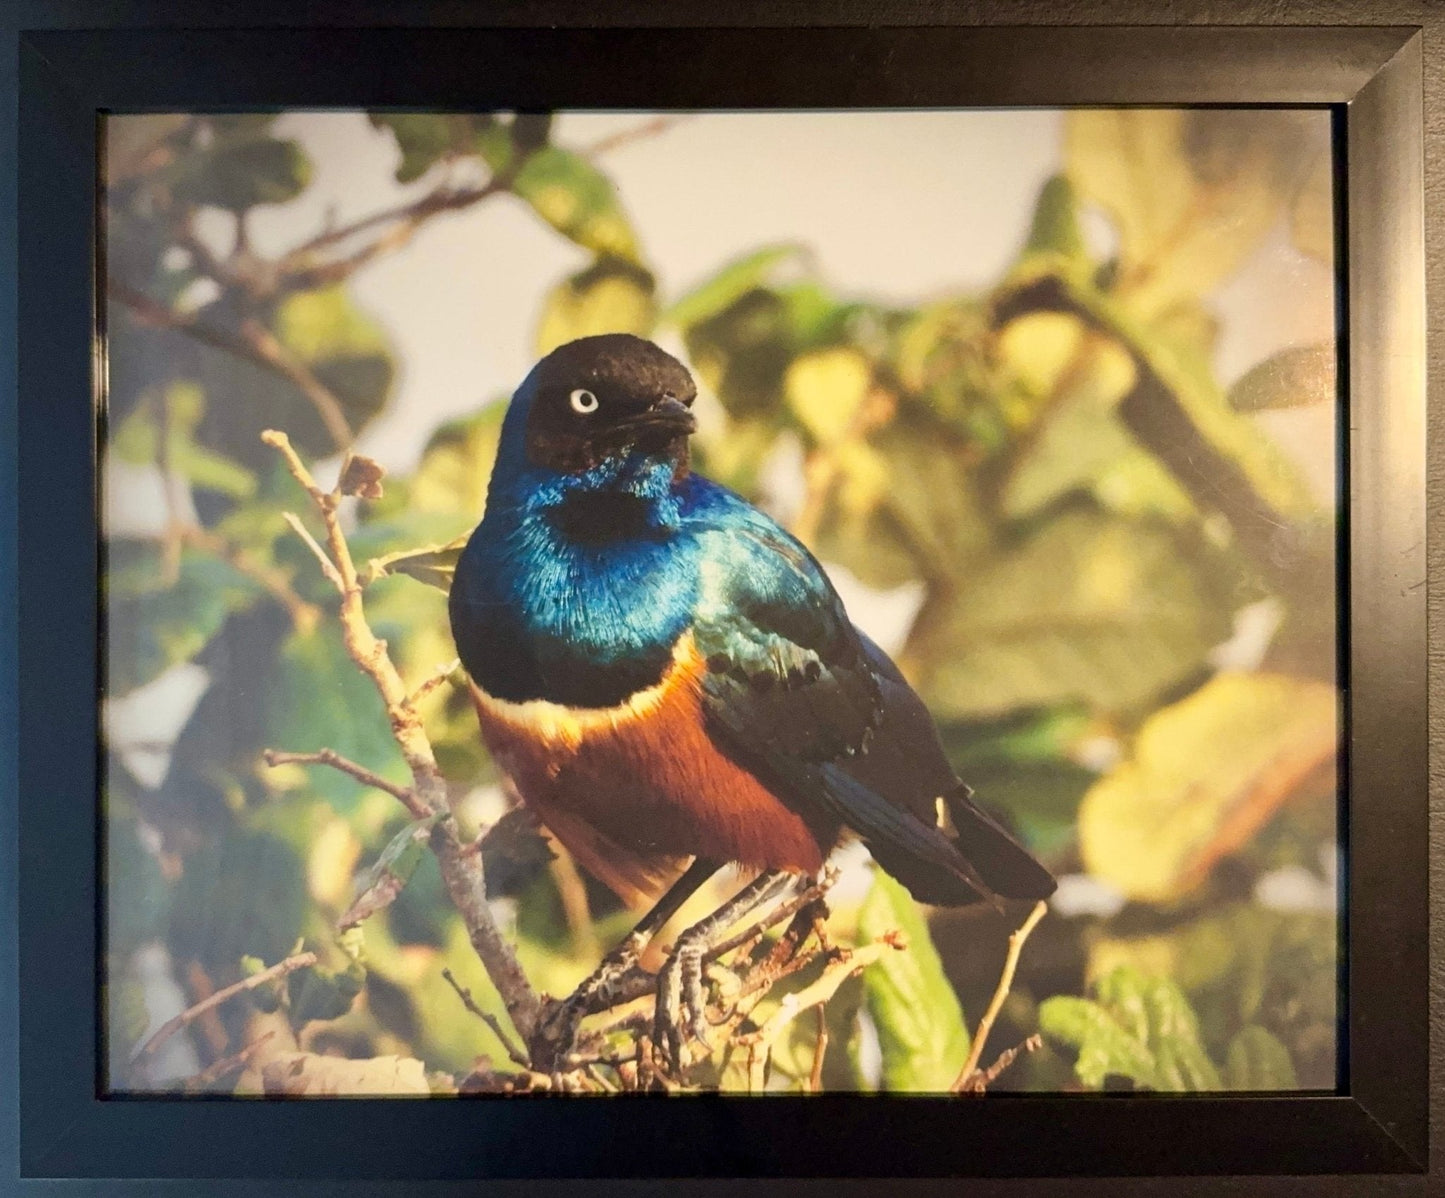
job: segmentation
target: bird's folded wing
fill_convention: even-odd
[[[925,708],[890,664],[880,672],[872,658],[883,655],[854,629],[820,566],[781,529],[756,523],[727,529],[727,543],[713,550],[715,564],[726,551],[725,568],[713,569],[712,590],[700,610],[693,637],[708,666],[702,685],[704,713],[713,740],[773,787],[790,805],[817,810],[858,832],[882,866],[907,884],[922,901],[957,904],[995,897],[994,888],[935,820],[935,800],[967,793],[948,768]],[[991,820],[996,836],[974,836],[982,852],[1026,859],[1036,872],[1037,885],[1052,888],[1052,879]]]

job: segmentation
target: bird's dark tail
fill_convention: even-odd
[[[956,835],[956,846],[989,889],[1002,898],[1035,901],[1048,898],[1058,885],[1052,874],[991,817],[973,802],[969,788],[961,785],[956,791],[943,798]]]

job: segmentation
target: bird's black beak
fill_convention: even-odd
[[[646,410],[626,420],[625,427],[641,433],[656,434],[665,439],[681,436],[689,436],[696,431],[696,419],[687,404],[670,395],[665,395]]]

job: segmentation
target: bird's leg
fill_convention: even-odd
[[[698,858],[678,879],[628,934],[604,958],[591,975],[578,985],[571,995],[554,1006],[544,1019],[541,1036],[557,1057],[570,1051],[578,1022],[594,1010],[605,1009],[622,981],[637,963],[642,950],[650,939],[677,911],[720,867],[720,863]]]
[[[686,929],[679,937],[673,951],[659,975],[654,1020],[654,1042],[663,1052],[673,1073],[680,1070],[683,1044],[687,1037],[706,1045],[707,1028],[702,982],[702,962],[707,951],[728,929],[746,915],[794,885],[796,876],[782,871],[769,871],[756,878],[709,916]]]

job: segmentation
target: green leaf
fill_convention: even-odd
[[[1329,143],[1328,121],[1319,113],[1253,110],[1103,108],[1071,111],[1066,118],[1065,154],[1068,176],[1081,196],[1104,206],[1114,218],[1120,238],[1115,290],[1137,315],[1156,314],[1181,296],[1207,294],[1238,267],[1290,204],[1316,151]]]
[[[294,293],[279,305],[269,322],[277,339],[304,363],[335,398],[353,434],[360,431],[386,406],[397,372],[385,332],[377,321],[356,305],[343,286]],[[223,351],[200,344],[191,376],[205,393],[205,411],[196,433],[199,442],[261,472],[273,467],[276,454],[258,441],[262,428],[282,428],[305,456],[327,456],[338,448],[314,403],[286,377]],[[226,297],[200,312],[206,324],[233,328],[244,316]]]
[[[864,1004],[877,1028],[882,1055],[882,1088],[889,1092],[948,1092],[967,1059],[970,1039],[959,1001],[948,981],[924,919],[913,899],[902,885],[879,870],[859,913],[859,941],[870,942],[896,929],[906,938],[906,951],[886,953],[863,971]]]
[[[159,401],[166,408],[169,437],[167,447],[170,466],[195,486],[240,499],[250,499],[258,491],[257,475],[236,462],[197,443],[193,437],[203,414],[205,397],[202,389],[192,382],[178,381],[168,386]],[[112,451],[122,460],[138,464],[160,464],[160,436],[151,402],[142,402],[133,408],[110,433],[109,444]]]
[[[1332,911],[1275,911],[1247,899],[1208,909],[1199,917],[1161,931],[1125,934],[1123,927],[1090,940],[1087,973],[1102,977],[1121,965],[1176,980],[1201,1018],[1201,1039],[1215,1059],[1227,1059],[1230,1047],[1241,1030],[1256,1024],[1284,1044],[1303,1088],[1332,1088],[1337,1074],[1338,922]]]
[[[445,592],[449,591],[459,558],[470,536],[469,532],[443,545],[430,545],[415,549],[399,551],[370,559],[366,568],[366,578],[368,582],[377,578],[397,574],[403,574]]]
[[[605,333],[625,332],[643,336],[651,332],[656,315],[653,276],[642,267],[620,258],[604,257],[556,286],[547,296],[536,339],[536,352],[540,356],[563,344],[582,337]]]
[[[1091,1088],[1101,1088],[1106,1077],[1113,1075],[1127,1077],[1142,1085],[1150,1084],[1154,1071],[1153,1056],[1137,1036],[1126,1030],[1099,1004],[1081,997],[1058,995],[1045,999],[1038,1010],[1041,1033],[1048,1039],[1076,1049],[1079,1054],[1074,1068],[1080,1081]]]
[[[564,236],[596,254],[638,263],[642,260],[638,241],[610,180],[582,155],[548,144],[527,155],[510,182],[513,192],[531,206],[540,218]]]
[[[661,318],[664,323],[686,329],[727,309],[749,292],[762,287],[771,280],[777,267],[800,256],[805,251],[799,243],[781,243],[763,247],[730,262],[666,309]]]
[[[401,783],[408,775],[394,740],[384,731],[389,727],[383,704],[370,681],[348,655],[337,627],[328,623],[308,633],[293,633],[284,644],[276,675],[264,697],[268,745],[308,752],[325,746],[390,780]],[[307,776],[308,789],[325,797],[343,816],[352,810],[367,791],[355,780],[333,769],[312,769]]]
[[[1334,402],[1338,395],[1336,378],[1337,350],[1332,341],[1315,345],[1291,347],[1281,351],[1250,369],[1229,389],[1228,398],[1233,409],[1246,412],[1295,407],[1318,403]]]
[[[286,957],[300,937],[309,906],[303,861],[298,853],[283,840],[270,834],[237,828],[223,838],[188,857],[171,906],[170,945],[173,957],[198,959],[214,980],[234,978],[242,956],[252,955],[273,961]]]
[[[1156,713],[1143,724],[1128,758],[1090,788],[1079,813],[1080,845],[1086,869],[1134,898],[1161,901],[1180,897],[1201,881],[1216,863],[1248,841],[1278,808],[1332,767],[1338,740],[1339,698],[1334,685],[1282,675],[1222,673],[1183,700]]]
[[[944,580],[968,576],[989,545],[993,533],[982,513],[966,445],[926,417],[900,415],[865,440],[847,440],[827,450],[838,475],[812,545],[820,557],[846,566],[868,585],[884,588],[915,579]]]
[[[311,163],[298,142],[260,134],[217,138],[213,145],[183,157],[172,177],[172,187],[176,197],[184,203],[213,206],[239,212],[257,205],[283,203],[295,197],[307,186],[311,177]]]
[[[873,370],[870,362],[860,351],[847,347],[834,347],[808,353],[795,358],[788,368],[784,382],[785,397],[791,413],[815,442],[826,444],[842,440],[855,427],[856,417],[873,384]]]
[[[371,124],[378,129],[389,129],[395,139],[401,155],[395,174],[398,183],[412,182],[422,175],[438,160],[448,155],[474,152],[477,134],[493,125],[495,119],[492,114],[405,113],[391,112],[373,112],[368,114]]]
[[[439,814],[424,820],[411,821],[390,840],[377,859],[356,881],[353,901],[337,923],[338,930],[344,931],[390,905],[400,893],[424,855],[431,832],[440,818]]]
[[[123,695],[157,677],[171,666],[195,657],[221,628],[228,615],[249,606],[262,592],[256,583],[217,557],[192,549],[182,550],[176,580],[167,586],[158,543],[113,540],[108,542],[105,579],[106,617],[107,692],[113,696]]]
[[[1318,508],[1298,469],[1248,416],[1234,410],[1209,371],[1204,354],[1143,324],[1120,304],[1073,275],[1046,270],[1039,274],[1019,273],[996,298],[998,316],[1011,319],[1024,312],[1073,312],[1122,348],[1133,362],[1134,380],[1115,410],[1134,438],[1164,464],[1201,508],[1223,510],[1245,545],[1256,549],[1279,529],[1313,518]]]
[[[1299,1088],[1295,1070],[1287,1048],[1267,1030],[1257,1025],[1250,1025],[1240,1030],[1229,1046],[1225,1071],[1225,1088],[1232,1090],[1293,1090]]]
[[[137,821],[133,818],[119,814],[108,800],[105,833],[106,944],[109,952],[125,956],[147,942],[164,936],[171,906],[171,889],[161,870],[158,858],[141,843]]]
[[[1046,1038],[1077,1050],[1075,1073],[1084,1085],[1099,1089],[1110,1076],[1125,1076],[1142,1088],[1176,1092],[1209,1091],[1221,1089],[1221,1077],[1200,1043],[1197,1017],[1178,985],[1167,979],[1152,977],[1122,966],[1097,981],[1094,1000],[1070,996],[1052,996],[1039,1006],[1040,1029]]]
[[[506,401],[498,401],[486,405],[473,415],[444,424],[431,436],[411,483],[410,501],[413,511],[462,516],[473,522],[479,520],[484,511],[487,489],[496,455],[503,420],[508,406]]]
[[[1233,590],[1227,571],[1196,542],[1155,521],[1131,520],[1084,508],[1061,511],[1020,542],[978,559],[954,589],[931,595],[912,632],[903,656],[919,677],[922,692],[936,714],[956,719],[991,718],[1023,708],[1083,703],[1093,710],[1127,713],[1203,668],[1209,651],[1230,633]]]
[[[1078,222],[1077,205],[1073,186],[1066,175],[1054,175],[1046,181],[1039,194],[1025,246],[1025,254],[1049,253],[1072,259],[1085,258],[1084,240]]]
[[[334,970],[319,965],[293,972],[286,977],[289,1020],[297,1031],[310,1022],[336,1019],[346,1014],[364,985],[366,971],[357,961],[351,961],[344,969]]]
[[[685,327],[684,339],[690,361],[705,384],[715,393],[723,406],[733,418],[759,417],[781,408],[784,374],[794,354],[793,335],[786,301],[774,291],[754,286],[722,309]]]

